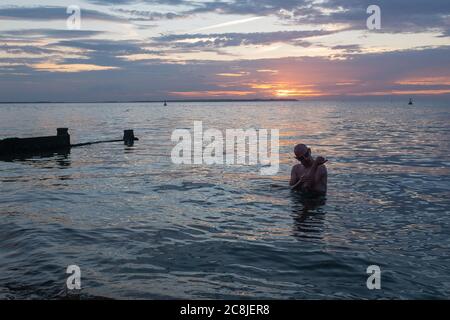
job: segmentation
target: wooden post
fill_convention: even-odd
[[[71,145],[70,140],[70,135],[68,132],[68,128],[57,128],[57,135],[55,136],[38,137],[30,138],[9,138],[0,140],[0,156],[6,156],[20,154],[40,153],[49,151],[64,150],[68,150],[72,147],[75,147],[108,142],[117,142],[124,141],[124,144],[128,146],[133,146],[135,141],[139,140],[134,134],[134,130],[124,130],[124,135],[122,140],[118,139],[83,143]]]
[[[9,138],[0,140],[0,155],[26,154],[27,153],[38,153],[57,150],[70,148],[70,136],[67,128],[57,128],[57,136],[51,136],[28,138]]]
[[[125,145],[129,146],[133,146],[134,144],[135,137],[134,136],[134,131],[132,130],[124,130],[124,135],[123,140]]]
[[[68,128],[57,128],[57,139],[59,140],[58,144],[65,147],[70,147],[70,136],[68,132]]]
[[[61,136],[68,135],[68,128],[57,128],[57,136]]]

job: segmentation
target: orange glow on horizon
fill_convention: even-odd
[[[351,94],[351,95],[356,96],[374,96],[395,95],[435,95],[450,94],[450,89],[430,89],[428,90],[424,89],[426,90],[396,90],[382,91],[366,93]]]
[[[405,85],[450,85],[450,78],[448,77],[424,77],[422,78],[416,78],[406,79],[395,82],[396,84]]]
[[[274,83],[250,83],[244,84],[253,89],[257,89],[267,96],[280,97],[280,98],[287,97],[310,97],[325,96],[326,94],[315,89],[313,84],[306,84],[302,85],[294,83],[284,82],[278,82]]]
[[[326,95],[320,92],[312,90],[307,90],[287,89],[280,89],[275,91],[275,95],[279,97],[309,97],[314,96],[314,97],[318,96],[322,96]]]
[[[170,92],[170,94],[187,97],[208,97],[227,96],[245,96],[257,93],[253,91],[238,91],[232,90],[228,91],[212,90],[210,91],[197,91],[175,92]]]
[[[218,81],[217,86],[225,90],[214,90],[203,92],[187,92],[175,93],[178,95],[190,97],[199,96],[209,96],[213,97],[222,96],[252,96],[268,98],[317,98],[329,96],[339,96],[343,95],[352,96],[373,96],[406,95],[439,95],[450,94],[450,88],[446,87],[435,88],[431,87],[424,87],[420,88],[406,87],[411,85],[420,86],[445,86],[450,85],[450,78],[445,76],[413,77],[405,78],[392,83],[393,87],[371,92],[367,82],[363,82],[356,78],[339,76],[324,80],[314,75],[308,79],[306,74],[284,73],[274,74],[270,72],[264,72],[272,69],[260,69],[256,71],[261,74],[267,73],[267,76],[255,78],[249,81],[247,77],[238,79],[245,72],[225,73],[220,75],[236,78],[232,81]]]

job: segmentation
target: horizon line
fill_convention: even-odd
[[[443,99],[450,98],[450,94],[429,95],[429,94],[398,95],[394,94],[376,95],[372,95],[360,95],[356,96],[350,95],[334,95],[315,97],[289,98],[247,98],[249,99],[241,98],[204,98],[182,99],[175,99],[125,100],[101,100],[81,101],[71,100],[63,101],[65,100],[58,101],[54,100],[18,101],[0,101],[0,104],[28,104],[32,103],[41,104],[50,103],[48,104],[59,103],[161,103],[168,102],[166,103],[195,102],[272,102],[286,102],[307,101],[340,100],[383,99],[400,100],[407,99],[426,98]]]
[[[127,100],[119,101],[121,100],[89,101],[0,101],[0,104],[10,104],[21,103],[25,104],[32,103],[42,104],[49,103],[49,104],[54,103],[160,103],[169,102],[173,103],[184,102],[262,102],[266,101],[268,102],[272,101],[291,102],[300,101],[297,99],[284,99],[280,98],[268,99],[261,99],[255,98],[257,99],[180,99],[158,100]]]
[[[80,101],[47,101],[43,100],[31,101],[0,101],[0,104],[49,104],[68,103],[72,104],[79,103],[165,103],[163,102],[172,103],[211,102],[209,103],[220,102],[286,102],[309,101],[336,100],[358,100],[366,98],[369,99],[378,99],[383,98],[400,100],[403,98],[407,99],[411,98],[414,99],[419,97],[424,99],[424,97],[441,99],[444,98],[449,98],[450,94],[444,94],[440,95],[412,95],[407,98],[403,95],[371,95],[349,96],[345,95],[333,96],[312,97],[300,99],[292,98],[251,98],[247,99],[237,98],[197,99],[171,99],[163,100],[165,99],[145,100],[114,100]]]

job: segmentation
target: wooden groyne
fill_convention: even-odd
[[[26,138],[7,138],[0,141],[0,156],[8,156],[22,154],[29,154],[63,150],[67,150],[73,147],[77,147],[101,143],[114,142],[124,142],[125,145],[132,146],[138,138],[135,137],[133,130],[125,130],[124,135],[122,139],[107,140],[90,142],[75,144],[70,144],[70,136],[68,132],[68,128],[57,128],[57,136],[50,136]]]

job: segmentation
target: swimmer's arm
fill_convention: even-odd
[[[328,161],[322,157],[317,157],[312,166],[311,170],[302,179],[303,182],[304,180],[305,186],[304,184],[305,191],[311,191],[324,192],[322,191],[318,191],[324,189],[322,185],[321,184],[323,172],[324,169],[326,174],[326,169],[323,165],[324,163]],[[317,178],[319,174],[319,179],[317,179]],[[325,186],[325,191],[326,189],[326,184]],[[319,173],[318,175],[318,171],[320,171]]]
[[[317,172],[317,176],[314,187],[314,191],[322,194],[326,194],[327,190],[327,170],[325,166],[322,165],[318,167]]]
[[[296,166],[294,166],[291,171],[291,176],[290,180],[289,185],[294,188],[300,181],[297,175],[297,170]]]
[[[313,188],[315,184],[315,180],[317,169],[319,165],[318,163],[314,162],[311,168],[308,173],[301,178],[302,182],[309,186],[308,187],[308,188],[313,189]]]

